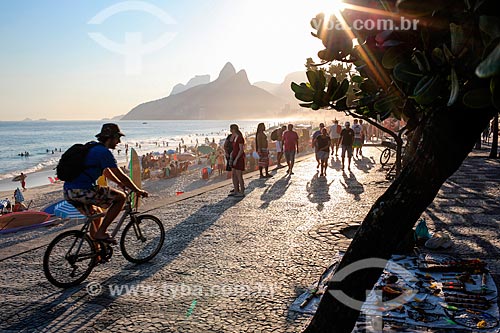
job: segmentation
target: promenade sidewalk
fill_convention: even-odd
[[[0,314],[0,332],[98,332],[300,332],[309,318],[289,311],[290,303],[316,280],[339,250],[345,250],[351,241],[340,232],[343,228],[359,225],[375,200],[390,186],[377,161],[381,150],[376,147],[365,147],[365,158],[353,162],[352,173],[340,171],[340,160],[332,161],[326,178],[317,176],[315,160],[311,155],[297,164],[291,177],[286,175],[284,168],[272,173],[274,177],[262,180],[256,175],[247,180],[247,195],[243,198],[228,197],[230,185],[214,186],[207,192],[200,191],[188,199],[167,203],[151,212],[163,221],[168,236],[161,252],[152,262],[142,265],[129,264],[116,250],[111,262],[97,267],[81,286],[62,291],[49,284],[43,276],[42,259],[45,247],[38,247],[0,261],[2,310]],[[452,250],[464,258],[479,257],[487,261],[498,284],[500,271],[500,245],[499,234],[500,208],[498,204],[500,161],[485,160],[486,151],[480,151],[468,159],[457,173],[444,185],[437,198],[424,215],[432,231],[448,232],[455,244]]]

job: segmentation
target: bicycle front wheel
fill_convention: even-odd
[[[44,255],[43,262],[43,268],[46,279],[55,286],[62,288],[66,288],[77,285],[86,279],[91,272],[96,262],[96,251],[93,241],[84,233],[77,230],[72,230],[60,234],[50,243]]]
[[[382,151],[382,153],[380,157],[380,163],[383,167],[384,166],[389,162],[391,155],[391,150],[390,148],[386,148],[386,149]]]
[[[164,228],[162,222],[157,217],[150,215],[141,215],[143,216],[132,217],[132,220],[125,227],[122,234],[120,242],[120,246],[123,256],[129,261],[135,263],[144,263],[150,260],[158,254],[164,242],[165,234]]]

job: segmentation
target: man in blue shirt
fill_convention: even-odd
[[[85,171],[80,174],[77,178],[71,181],[66,181],[64,185],[64,196],[66,200],[93,206],[98,213],[102,211],[100,207],[108,209],[103,219],[99,218],[93,221],[92,227],[90,231],[90,235],[93,239],[105,241],[116,244],[116,240],[112,239],[106,230],[123,208],[126,198],[125,194],[118,190],[108,187],[104,187],[96,185],[97,179],[102,175],[122,187],[128,188],[135,192],[140,196],[146,197],[148,193],[138,188],[134,183],[118,166],[115,158],[109,149],[114,149],[120,141],[121,136],[125,136],[116,124],[109,123],[103,125],[100,133],[96,135],[98,141],[89,150],[85,160]]]

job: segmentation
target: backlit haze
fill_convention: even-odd
[[[303,70],[306,57],[314,57],[321,48],[321,42],[311,36],[310,19],[320,12],[333,12],[337,1],[319,0],[235,0],[135,1],[57,0],[0,1],[0,41],[2,48],[0,55],[0,113],[3,120],[41,119],[58,120],[81,119],[100,119],[127,113],[138,104],[167,96],[176,83],[185,83],[194,76],[208,74],[214,80],[225,63],[231,62],[237,70],[246,69],[250,82],[263,81],[280,83],[288,73]],[[116,46],[124,43],[127,35],[128,42],[148,46],[154,50],[127,63],[125,55],[117,53]],[[107,47],[102,45],[102,40],[107,41]],[[101,43],[95,35],[100,35]]]

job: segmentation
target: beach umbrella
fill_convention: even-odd
[[[209,146],[206,146],[202,145],[197,148],[198,152],[203,155],[208,154],[209,154],[215,151],[215,149]]]
[[[175,150],[169,149],[171,150],[167,150],[167,154],[174,154],[177,152]]]
[[[86,219],[86,217],[79,212],[75,207],[68,202],[67,201],[63,201],[57,205],[54,209],[54,215],[58,216],[62,218],[77,219]]]
[[[174,158],[174,160],[183,161],[191,161],[196,159],[196,156],[192,154],[188,153],[185,153],[181,154],[177,154]]]

